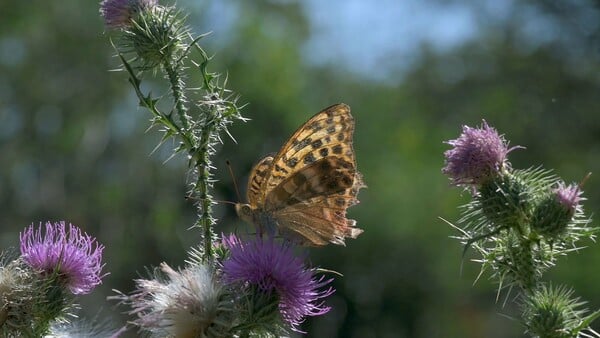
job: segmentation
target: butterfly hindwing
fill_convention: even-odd
[[[306,201],[302,202],[281,210],[274,213],[276,219],[280,219],[282,223],[280,227],[294,231],[306,240],[305,244],[320,245],[326,244],[329,242],[336,244],[344,244],[344,238],[348,237],[355,238],[364,231],[355,227],[356,220],[346,219],[346,209],[358,203],[357,195],[360,188],[364,187],[361,175],[356,173],[354,185],[350,188],[335,194],[316,196]]]
[[[261,197],[262,199],[261,187],[263,183],[265,177],[269,171],[273,160],[273,156],[267,156],[260,160],[252,169],[248,181],[247,194],[248,202],[252,205],[262,204]]]

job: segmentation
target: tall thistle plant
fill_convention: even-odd
[[[328,312],[330,308],[323,304],[323,299],[334,292],[330,279],[317,275],[317,269],[305,266],[304,257],[297,257],[290,243],[261,238],[246,239],[231,235],[216,236],[213,231],[214,222],[211,207],[214,203],[211,195],[213,168],[211,158],[215,151],[215,146],[227,132],[228,126],[237,121],[244,121],[235,95],[226,88],[226,80],[208,70],[210,59],[199,43],[204,36],[194,37],[185,23],[185,16],[174,7],[161,5],[155,0],[103,0],[100,5],[100,12],[108,29],[113,32],[117,54],[141,105],[151,113],[151,123],[163,132],[162,142],[173,139],[178,145],[173,152],[186,154],[193,179],[190,183],[190,194],[197,203],[198,217],[195,227],[200,230],[201,249],[191,249],[189,261],[181,268],[175,269],[163,263],[150,278],[136,280],[136,289],[130,294],[119,293],[113,298],[130,308],[126,311],[134,318],[129,322],[140,332],[153,337],[266,337],[288,335],[290,331],[302,332],[299,326],[309,316],[316,316]],[[147,74],[162,74],[170,89],[170,97],[154,97],[141,88],[143,77]],[[185,73],[189,70],[200,73],[201,83],[191,85]],[[172,107],[165,111],[159,109],[159,103],[168,99],[169,103],[160,105]]]
[[[193,37],[185,23],[185,16],[175,8],[159,5],[156,0],[111,0],[102,2],[100,10],[107,27],[118,32],[116,43],[117,52],[142,107],[146,108],[152,115],[151,124],[163,132],[162,143],[172,139],[179,144],[173,153],[184,153],[188,158],[188,165],[195,179],[191,182],[190,195],[197,203],[199,217],[195,226],[203,230],[203,254],[206,259],[212,259],[212,242],[216,239],[211,227],[215,222],[212,216],[211,207],[214,202],[209,192],[212,180],[211,156],[215,153],[215,145],[220,141],[220,135],[227,132],[227,127],[235,121],[244,121],[237,103],[237,97],[225,88],[226,80],[220,79],[218,75],[208,71],[209,58],[198,42],[205,36]],[[163,74],[170,88],[171,108],[167,111],[159,111],[158,102],[164,99],[144,92],[141,87],[143,76],[149,72]],[[191,67],[200,73],[202,80],[198,88],[190,89],[184,71]],[[198,55],[199,61],[191,59],[191,55]]]
[[[579,240],[586,238],[593,240],[598,229],[590,226],[591,219],[585,216],[583,208],[582,184],[567,184],[549,170],[539,168],[513,169],[507,157],[510,152],[521,147],[509,147],[508,142],[484,121],[480,127],[475,128],[464,126],[459,138],[445,142],[453,148],[444,152],[445,164],[442,172],[449,177],[453,185],[467,189],[471,194],[472,200],[462,207],[462,216],[454,227],[461,233],[457,238],[464,246],[465,251],[470,248],[474,248],[481,258],[474,260],[481,264],[482,273],[488,271],[501,289],[516,290],[522,311],[521,318],[527,333],[533,337],[565,338],[574,337],[600,337],[598,333],[591,329],[590,323],[600,315],[600,311],[590,312],[583,308],[584,303],[573,296],[574,292],[568,287],[543,281],[543,273],[555,265],[558,258],[579,249]]]

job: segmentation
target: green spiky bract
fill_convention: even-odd
[[[119,40],[119,50],[126,55],[130,55],[137,69],[142,70],[151,70],[163,65],[167,62],[172,62],[182,55],[185,48],[185,41],[188,36],[188,29],[185,23],[185,16],[172,7],[152,6],[140,11],[132,20],[130,25],[125,28]]]
[[[267,294],[259,290],[257,286],[253,286],[247,290],[240,290],[240,298],[237,303],[239,307],[238,311],[240,323],[233,331],[239,333],[241,337],[245,336],[278,337],[286,333],[280,313],[279,308],[279,299],[275,292]]]
[[[525,298],[522,305],[523,309],[523,322],[527,329],[527,332],[537,337],[554,338],[562,338],[583,337],[584,331],[590,331],[589,334],[595,333],[588,328],[590,323],[600,315],[600,310],[585,316],[588,311],[581,307],[586,303],[573,296],[574,291],[564,286],[542,285],[531,294]],[[586,335],[589,337],[594,337],[591,335]]]
[[[72,295],[61,284],[60,277],[56,272],[46,275],[38,271],[34,271],[20,259],[16,259],[10,262],[3,262],[0,268],[0,302],[2,311],[0,313],[0,336],[5,337],[22,337],[35,338],[47,335],[52,324],[65,323],[71,319],[73,311],[77,308]]]

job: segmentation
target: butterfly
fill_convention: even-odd
[[[358,203],[357,195],[360,188],[365,187],[362,176],[357,170],[352,141],[354,129],[354,121],[348,105],[341,103],[327,108],[316,114],[306,122],[295,132],[274,157],[268,156],[259,161],[250,172],[247,191],[247,204],[236,203],[236,212],[241,219],[258,227],[260,234],[264,230],[275,232],[302,245],[321,246],[330,243],[344,245],[345,238],[355,238],[364,231],[354,226],[357,221],[345,218],[347,208]]]

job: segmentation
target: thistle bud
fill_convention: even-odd
[[[531,294],[527,296],[523,304],[523,320],[529,334],[538,337],[561,338],[587,336],[589,335],[580,335],[584,331],[588,330],[589,326],[581,324],[590,321],[591,316],[584,316],[586,311],[579,308],[584,304],[577,298],[573,298],[573,291],[565,287],[560,286],[556,287],[543,285]]]
[[[125,51],[134,55],[136,60],[140,61],[142,69],[151,69],[171,62],[179,57],[179,52],[184,49],[183,41],[186,37],[187,28],[181,15],[172,7],[165,7],[158,5],[156,0],[106,0],[101,3],[100,11],[108,28],[121,29],[123,33],[121,41]]]
[[[159,6],[155,6],[146,11],[140,12],[135,21],[133,26],[127,29],[125,39],[126,42],[142,63],[144,67],[149,69],[172,61],[178,57],[178,52],[184,48],[183,40],[186,29],[178,13],[172,8],[167,8]]]
[[[564,183],[560,182],[557,187],[538,204],[533,215],[531,224],[534,231],[543,236],[553,239],[565,233],[575,214],[580,208],[579,202],[584,198],[580,197],[582,192],[577,185],[574,184],[567,186]]]

